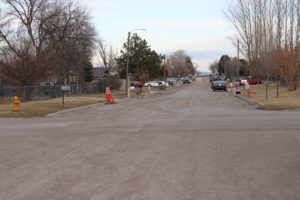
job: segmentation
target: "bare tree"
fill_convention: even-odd
[[[86,8],[80,6],[79,2],[51,0],[40,0],[36,1],[26,0],[2,0],[5,6],[5,11],[1,10],[0,15],[0,54],[5,55],[1,57],[3,63],[11,63],[12,59],[25,61],[33,56],[35,60],[36,69],[40,69],[45,75],[37,75],[39,70],[30,70],[29,77],[35,77],[35,81],[40,81],[46,78],[49,73],[51,67],[57,69],[67,76],[71,68],[66,55],[70,55],[73,53],[81,54],[81,57],[77,56],[77,62],[87,52],[92,44],[92,40],[95,34],[90,22],[90,15]],[[56,63],[52,66],[47,65],[47,69],[43,68],[49,59],[48,55],[56,55],[59,59],[60,63]],[[81,43],[85,43],[86,49],[81,48]],[[24,49],[30,49],[29,53],[24,54]],[[17,78],[15,82],[22,85],[24,81],[21,83]],[[23,65],[24,68],[29,67],[29,65]],[[83,54],[78,52],[84,52]],[[60,68],[55,67],[60,66]]]
[[[218,60],[213,61],[215,62],[209,63],[209,69],[213,74],[217,74],[218,72]]]
[[[254,74],[253,70],[257,68],[253,66],[251,68],[251,62],[263,69],[259,71],[265,75],[275,73],[276,67],[275,69],[276,64],[275,53],[287,43],[291,49],[290,52],[299,43],[300,17],[300,0],[234,0],[228,3],[228,7],[223,12],[228,21],[232,24],[237,32],[236,35],[229,37],[235,46],[237,46],[237,41],[241,41],[241,51],[247,59],[250,64],[250,72]]]
[[[102,38],[99,38],[96,42],[95,49],[98,54],[99,54],[106,71],[107,70],[109,73],[114,67],[116,70],[117,66],[117,63],[115,59],[118,57],[118,50],[113,48],[113,46],[108,44],[107,41]]]
[[[172,72],[173,76],[177,76],[175,77],[182,76],[187,76],[191,71],[191,62],[187,62],[187,58],[189,57],[185,51],[183,50],[178,50],[169,56],[168,61],[172,67]]]

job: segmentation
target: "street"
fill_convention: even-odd
[[[212,92],[208,78],[203,82],[195,82],[141,99],[122,100],[115,104],[95,107],[44,118],[12,119],[0,118],[0,200],[15,199],[31,200],[52,199],[67,200],[98,199],[168,199],[172,200],[193,199],[231,200],[236,199],[300,199],[300,111],[267,111],[250,109],[234,97],[223,91]]]

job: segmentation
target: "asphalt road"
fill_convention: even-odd
[[[300,199],[300,111],[273,111],[251,110],[234,97],[223,91],[212,92],[208,81],[184,85],[159,95],[153,95],[149,98],[119,101],[117,104],[94,107],[46,118],[18,119],[0,119],[0,200],[20,199],[25,200],[57,199],[61,200],[138,199],[190,200],[199,199],[225,200],[244,199],[280,199]]]

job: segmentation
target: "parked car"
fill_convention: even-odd
[[[247,82],[250,84],[262,84],[262,81],[258,79],[254,79],[250,77],[246,77],[242,78],[234,82],[239,82],[240,87],[241,86],[245,84]]]
[[[137,81],[136,81],[138,85],[138,87],[142,87],[143,86],[141,82]]]
[[[174,84],[174,82],[172,81],[167,81],[167,83],[171,86],[175,85]]]
[[[211,86],[211,88],[212,90],[215,82],[216,81],[222,81],[222,79],[220,78],[213,78]]]
[[[224,81],[215,81],[213,87],[213,91],[218,90],[222,90],[227,91],[226,82]]]
[[[135,81],[130,81],[130,86],[137,87],[138,87],[138,83]]]
[[[50,81],[43,81],[45,82],[41,82],[40,85],[41,86],[54,86],[54,82]]]
[[[183,82],[183,84],[187,84],[186,83],[190,84],[190,80],[188,79],[184,79]]]
[[[168,88],[169,84],[164,82],[165,81],[161,81],[164,86],[165,84]]]
[[[154,82],[145,83],[144,86],[148,86],[147,87],[149,86],[152,87],[156,86],[156,87],[164,85],[165,84],[161,81],[152,81]]]

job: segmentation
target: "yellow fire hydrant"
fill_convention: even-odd
[[[14,107],[13,111],[19,111],[18,105],[20,102],[17,97],[16,95],[14,98]]]

